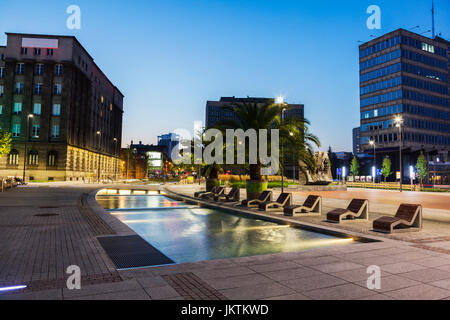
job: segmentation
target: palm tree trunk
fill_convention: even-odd
[[[249,166],[250,172],[250,180],[255,181],[260,181],[262,180],[261,171],[261,164],[258,160],[257,164],[250,164]]]

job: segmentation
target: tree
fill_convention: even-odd
[[[11,149],[11,143],[12,139],[11,138],[11,134],[7,131],[0,129],[0,157],[4,156],[10,153]]]
[[[381,172],[384,177],[384,181],[386,182],[386,179],[392,174],[391,170],[391,166],[392,164],[390,159],[387,155],[383,160]]]
[[[310,133],[308,129],[309,121],[303,118],[290,118],[281,120],[281,114],[285,104],[274,104],[272,99],[262,104],[254,102],[233,103],[223,108],[233,111],[236,116],[235,120],[224,120],[216,124],[215,127],[225,132],[226,129],[242,129],[246,131],[253,128],[257,131],[263,129],[278,129],[281,142],[284,148],[284,155],[280,154],[280,158],[288,154],[305,165],[306,169],[313,172],[315,168],[315,163],[313,145],[320,146],[320,141],[316,136]],[[249,164],[249,171],[250,179],[254,181],[262,181],[261,171],[262,165],[258,159],[256,164]],[[283,164],[282,158],[279,165]],[[270,142],[267,147],[270,149]],[[257,144],[258,149],[260,144]],[[256,153],[259,154],[259,149]],[[306,170],[301,168],[302,171]]]
[[[417,160],[417,161],[416,165],[417,175],[420,181],[420,185],[422,188],[423,183],[423,179],[424,179],[428,177],[428,163],[422,151]]]
[[[350,170],[350,174],[354,177],[359,175],[359,170],[360,166],[358,160],[359,159],[355,156],[354,156],[351,163]]]

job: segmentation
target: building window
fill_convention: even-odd
[[[42,75],[44,72],[44,64],[36,64],[35,67],[35,74],[38,75]]]
[[[50,151],[48,155],[48,166],[52,166],[50,167],[56,166],[56,159],[57,155],[56,151]]]
[[[21,53],[22,55],[26,55],[27,53],[27,48],[23,47],[21,49]]]
[[[58,76],[62,76],[63,74],[63,66],[62,64],[59,64],[55,65],[55,75]]]
[[[28,164],[31,165],[38,165],[39,160],[39,156],[37,151],[35,150],[31,150],[29,154]]]
[[[0,105],[0,117],[2,115],[3,107],[4,106]]]
[[[22,110],[22,103],[18,102],[16,102],[15,104],[14,102],[13,113],[16,114],[21,114]]]
[[[0,85],[0,97],[4,95],[4,86],[2,85]]]
[[[40,125],[32,125],[32,137],[34,138],[38,138],[40,134]]]
[[[47,49],[47,56],[53,56],[54,52],[54,49]]]
[[[12,136],[15,137],[19,137],[20,135],[21,127],[20,129],[20,124],[13,124],[12,129]]]
[[[53,125],[52,128],[52,130],[51,134],[52,138],[58,138],[59,136],[59,132],[60,130],[59,125]]]
[[[53,89],[53,94],[56,95],[61,95],[62,93],[62,85],[60,84],[54,84]]]
[[[16,66],[16,74],[24,74],[24,71],[25,67],[24,63],[17,63]]]
[[[39,94],[43,94],[42,93],[43,84],[42,83],[38,83],[36,84],[35,85],[34,94],[41,95]]]
[[[0,78],[4,78],[5,74],[5,68],[4,67],[0,67]]]
[[[34,48],[34,55],[41,55],[41,49],[39,48]]]
[[[16,149],[12,149],[8,157],[8,164],[11,165],[18,165],[19,163],[19,154],[17,150]]]
[[[428,45],[430,44],[424,43],[422,41],[422,50],[432,53],[435,53],[435,47],[432,45]]]
[[[18,94],[22,94],[23,92],[23,83],[19,82],[17,82],[15,88],[15,93]]]
[[[39,103],[35,103],[33,109],[33,114],[36,115],[41,115],[41,104]]]
[[[53,104],[52,113],[53,116],[60,116],[61,109],[61,105],[59,104]]]

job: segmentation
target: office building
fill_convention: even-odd
[[[72,36],[39,35],[31,34],[7,33],[7,45],[0,48],[0,127],[12,133],[12,149],[9,155],[0,159],[0,176],[21,177],[25,174],[26,180],[77,180],[116,179],[120,171],[120,154],[122,127],[123,95],[106,76],[83,46]]]
[[[374,140],[377,156],[377,166],[379,167],[384,156],[388,155],[392,161],[394,170],[399,170],[399,157],[400,139],[402,144],[403,164],[403,175],[406,182],[409,178],[409,165],[415,165],[418,156],[422,150],[431,162],[438,158],[444,163],[449,161],[450,141],[449,92],[449,51],[450,43],[440,37],[430,38],[402,29],[398,29],[359,46],[360,59],[360,107],[361,147],[363,152],[373,153],[373,147],[369,142]],[[400,136],[395,117],[402,120],[402,135]],[[448,181],[449,172],[441,172],[442,180]]]
[[[233,111],[224,108],[225,106],[229,106],[236,103],[254,103],[261,104],[265,103],[269,101],[274,102],[274,98],[257,98],[253,97],[243,98],[238,98],[234,97],[221,97],[219,101],[207,101],[206,108],[206,127],[210,127],[223,120],[232,120],[236,117]],[[285,113],[286,118],[293,117],[304,118],[304,105],[300,104],[288,104]]]
[[[353,154],[356,155],[361,153],[362,152],[361,147],[361,132],[360,127],[355,127],[357,128],[353,128],[352,133],[353,150]]]

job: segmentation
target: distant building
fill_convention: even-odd
[[[377,156],[377,167],[380,167],[383,157],[387,155],[392,159],[393,171],[399,170],[399,158],[400,136],[399,129],[394,121],[395,117],[401,117],[403,121],[402,129],[403,177],[407,182],[409,178],[409,166],[416,163],[418,156],[422,150],[430,161],[444,163],[450,164],[450,141],[449,82],[449,60],[450,42],[438,37],[432,39],[403,29],[398,29],[363,44],[359,45],[360,85],[361,148],[365,152],[373,153],[373,147],[368,143],[374,140]],[[440,183],[450,183],[450,171],[441,165],[435,167],[445,169],[437,174]]]
[[[26,180],[70,180],[106,178],[113,179],[118,176],[120,168],[120,152],[122,131],[123,95],[115,85],[110,81],[74,36],[63,36],[7,33],[7,46],[0,46],[0,128],[12,133],[12,149],[8,156],[0,158],[0,177],[14,176],[22,177],[25,168]]]
[[[265,103],[269,101],[274,102],[274,98],[260,98],[250,97],[246,98],[226,97],[221,97],[219,101],[207,101],[206,108],[206,127],[214,126],[217,123],[224,120],[233,120],[237,118],[233,111],[225,109],[224,106],[229,106],[234,103],[256,103],[261,104]],[[285,113],[286,118],[295,117],[300,118],[304,117],[304,104],[288,104],[287,109]]]
[[[353,157],[353,153],[351,152],[336,152],[335,154],[337,159],[343,161],[351,161],[351,160]]]
[[[168,156],[170,160],[171,158],[172,150],[177,146],[179,142],[180,136],[174,133],[167,133],[169,134],[164,134],[160,136],[158,136],[158,146],[166,146],[167,148]]]
[[[352,132],[353,144],[353,154],[356,155],[361,153],[362,152],[361,147],[361,143],[360,145],[361,139],[361,132],[360,127],[355,127],[357,128],[353,128]]]
[[[122,148],[121,152],[122,166],[122,177],[128,179],[143,179],[153,174],[160,174],[163,167],[163,162],[169,159],[168,152],[168,147],[163,145],[152,145],[144,144],[140,141],[135,145],[132,140],[129,148]]]

